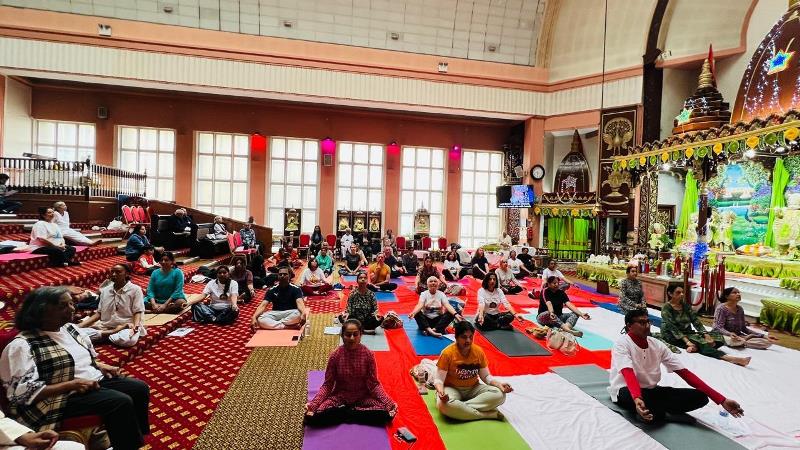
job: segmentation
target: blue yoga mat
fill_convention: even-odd
[[[350,282],[356,282],[357,280],[357,275],[342,275],[341,278],[343,281]]]
[[[598,306],[603,308],[617,313],[622,314],[622,312],[617,305],[618,304],[607,303],[592,301],[592,303]],[[647,314],[652,324],[653,325],[659,328],[661,328],[662,321],[660,317],[651,314]]]
[[[384,292],[380,291],[375,293],[376,299],[379,302],[397,302],[398,300],[394,292]]]
[[[582,347],[589,350],[609,350],[614,346],[614,342],[604,337],[583,329],[578,326],[577,328],[581,330],[584,334],[583,336],[577,339],[578,344]],[[537,318],[537,314],[527,314],[522,316],[528,320],[538,324]]]
[[[409,319],[406,315],[403,318],[403,327],[416,354],[420,356],[425,355],[438,355],[449,345],[454,342],[444,337],[438,338],[425,335],[418,327],[414,319]]]

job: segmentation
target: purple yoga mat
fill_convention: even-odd
[[[391,450],[387,432],[384,427],[379,427],[351,424],[342,424],[337,426],[324,428],[317,428],[305,427],[303,450],[350,450],[354,449]],[[324,371],[309,371],[308,376],[308,397],[309,401],[316,395],[324,380]]]

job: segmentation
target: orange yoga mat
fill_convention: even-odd
[[[300,338],[301,330],[258,330],[255,334],[245,346],[248,347],[266,347],[285,346],[290,347],[297,346]]]

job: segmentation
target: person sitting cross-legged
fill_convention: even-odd
[[[306,404],[304,418],[307,425],[314,427],[330,426],[342,423],[352,423],[381,426],[391,421],[397,413],[397,405],[385,392],[377,376],[377,369],[374,355],[367,347],[361,344],[361,337],[363,330],[361,323],[355,319],[347,319],[340,330],[343,344],[332,352],[327,363],[324,381],[315,397]]]
[[[456,281],[461,279],[469,273],[469,269],[462,267],[459,261],[456,251],[449,251],[446,256],[443,265],[443,269],[442,273],[447,281]]]
[[[312,259],[308,261],[308,266],[301,276],[300,285],[305,296],[320,295],[325,295],[334,288],[332,285],[326,281],[326,275],[319,267],[316,259]]]
[[[586,320],[591,320],[590,314],[582,312],[570,302],[568,295],[561,287],[560,279],[555,276],[550,276],[547,280],[547,287],[543,292],[543,298],[539,304],[537,320],[541,325],[559,328],[572,334],[578,337],[583,337],[583,332],[573,329],[580,317]],[[564,313],[562,309],[566,306],[569,312]]]
[[[391,278],[397,278],[401,276],[406,274],[406,270],[402,263],[394,254],[393,248],[389,246],[385,246],[383,249],[384,261],[390,268],[391,272]]]
[[[455,343],[451,344],[442,351],[437,362],[437,371],[434,381],[434,385],[437,392],[437,408],[443,415],[456,420],[467,421],[486,419],[504,420],[504,416],[496,409],[505,402],[505,395],[513,391],[511,386],[492,377],[488,369],[488,360],[483,350],[473,342],[475,329],[470,322],[462,321],[455,324]]]
[[[385,262],[383,252],[377,256],[376,262],[369,266],[368,272],[370,281],[369,289],[376,292],[379,291],[394,291],[397,287],[397,283],[391,282],[390,277],[391,271],[389,266]]]
[[[137,260],[133,262],[133,266],[132,269],[134,273],[141,275],[145,275],[149,276],[161,266],[157,262],[154,253],[154,247],[147,245],[149,246],[144,247],[141,254]]]
[[[724,289],[720,297],[720,301],[715,311],[714,320],[714,330],[724,336],[726,344],[732,347],[739,347],[743,346],[747,348],[760,349],[766,349],[779,340],[770,334],[761,333],[748,328],[750,324],[746,321],[743,309],[739,304],[741,300],[741,293],[736,287],[729,287]]]
[[[338,316],[339,322],[343,323],[348,319],[358,319],[363,326],[365,334],[375,334],[375,329],[382,324],[384,317],[378,314],[378,307],[377,300],[373,291],[369,289],[367,281],[368,277],[367,273],[361,272],[357,277],[357,286],[350,294],[347,300],[347,305],[345,311]]]
[[[432,277],[436,278],[439,282],[438,286],[438,290],[445,291],[447,287],[446,279],[439,271],[433,263],[433,259],[430,255],[426,255],[423,259],[422,267],[419,269],[416,281],[417,286],[415,291],[420,294],[427,290],[427,281]]]
[[[137,261],[144,252],[146,248],[152,247],[155,260],[160,261],[162,252],[165,250],[162,246],[157,248],[151,245],[151,243],[147,237],[147,229],[146,225],[140,224],[135,227],[133,232],[128,239],[126,244],[125,251],[126,259],[131,262]]]
[[[73,260],[76,251],[75,247],[66,244],[64,237],[61,230],[58,225],[53,222],[55,211],[51,208],[39,208],[39,220],[32,227],[29,246],[34,249],[30,253],[39,254],[46,254],[49,258],[50,265],[54,267],[61,267],[69,265],[80,265],[80,262]]]
[[[329,249],[327,242],[323,242],[321,247],[319,251],[314,259],[315,259],[320,269],[322,270],[326,277],[331,275],[333,271],[334,262]]]
[[[559,281],[559,285],[560,289],[564,290],[568,289],[571,285],[560,270],[557,267],[557,262],[555,259],[551,259],[548,263],[548,266],[543,270],[542,275],[542,280],[545,284],[551,276],[555,276]]]
[[[230,278],[237,283],[238,291],[237,303],[248,303],[256,296],[255,285],[256,279],[251,270],[247,269],[246,261],[244,257],[238,256],[232,259],[233,267],[230,273]],[[263,286],[264,281],[262,279],[257,281]]]
[[[494,272],[496,275],[498,280],[499,286],[503,293],[511,295],[520,293],[525,289],[517,283],[516,277],[509,267],[508,261],[504,257],[500,262],[499,267]]]
[[[345,264],[339,270],[340,275],[349,276],[356,275],[365,268],[362,268],[368,263],[356,244],[352,244],[350,249],[344,257]]]
[[[454,319],[458,321],[463,320],[463,317],[452,307],[444,293],[439,290],[439,279],[435,277],[430,277],[427,281],[428,289],[420,294],[420,300],[408,316],[416,321],[419,328],[426,334],[435,337],[442,337],[446,329]]]
[[[511,324],[516,317],[520,322],[524,318],[516,312],[505,296],[503,292],[498,286],[498,276],[494,273],[489,273],[482,282],[482,286],[478,291],[478,309],[476,319],[476,325],[480,330],[485,331],[499,329],[513,329]],[[505,307],[505,311],[501,313],[501,306]]]
[[[239,309],[237,301],[239,292],[238,283],[230,278],[230,269],[224,265],[218,268],[216,273],[217,277],[207,283],[203,291],[204,298],[202,302],[196,303],[192,306],[192,319],[198,323],[212,323],[218,325],[228,325],[234,323],[238,317],[239,313]],[[209,300],[210,304],[206,304]]]
[[[485,250],[482,248],[478,248],[475,252],[472,258],[470,263],[473,277],[477,279],[483,279],[489,272],[489,265],[488,260],[485,255]]]
[[[740,417],[745,413],[739,403],[718,393],[687,369],[662,341],[650,336],[650,321],[646,310],[632,310],[625,314],[625,326],[626,334],[616,342],[611,352],[611,361],[609,393],[612,401],[635,414],[640,422],[650,423],[673,419],[684,422],[688,419],[682,414],[701,408],[707,404],[710,398],[735,417]],[[662,364],[670,371],[681,377],[691,388],[678,388],[659,386],[662,371]]]
[[[278,284],[269,289],[266,293],[264,299],[257,308],[251,320],[251,326],[253,330],[259,329],[273,329],[300,328],[305,324],[308,313],[304,303],[302,290],[289,282],[290,276],[288,267],[281,267],[278,272]],[[265,311],[269,304],[273,305],[271,311]]]
[[[688,303],[684,301],[683,287],[674,284],[667,287],[668,302],[663,305],[661,311],[662,322],[661,329],[661,335],[665,342],[685,349],[690,353],[697,353],[717,359],[721,359],[742,366],[746,366],[750,363],[751,357],[739,357],[727,354],[718,348],[726,345],[722,335],[715,331],[707,331],[697,315]]]
[[[533,276],[533,272],[528,269],[525,264],[524,261],[517,256],[517,252],[515,250],[511,250],[509,254],[508,260],[508,265],[511,271],[517,279],[523,279],[527,276]],[[524,251],[528,248],[523,248]]]
[[[15,324],[20,333],[5,347],[0,358],[0,375],[9,405],[9,416],[34,430],[53,430],[66,418],[94,415],[100,416],[114,450],[135,450],[144,445],[143,435],[149,433],[148,411],[150,394],[148,384],[129,376],[120,376],[120,368],[102,363],[96,359],[97,354],[90,340],[77,326],[69,323],[75,311],[70,294],[65,287],[42,287],[34,290],[26,297],[15,317]],[[37,448],[47,448],[48,443]]]
[[[88,335],[93,342],[98,343],[109,341],[113,344],[122,347],[131,347],[135,345],[140,337],[146,335],[143,323],[144,306],[142,288],[130,281],[130,268],[125,264],[116,264],[111,269],[109,279],[99,288],[99,302],[97,310],[91,315],[85,318],[80,324],[81,331]]]
[[[186,296],[184,292],[184,273],[179,269],[175,267],[175,259],[172,252],[166,252],[162,255],[161,262],[161,269],[152,272],[144,299],[145,308],[155,313],[178,314],[187,304]]]

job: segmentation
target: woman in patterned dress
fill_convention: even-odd
[[[305,407],[305,421],[307,425],[317,427],[331,426],[342,423],[354,423],[381,426],[391,421],[397,413],[397,405],[385,392],[377,377],[377,370],[374,355],[369,349],[360,343],[363,331],[360,321],[353,319],[349,319],[342,325],[341,334],[343,345],[334,350],[328,360],[324,381],[317,394]]]

